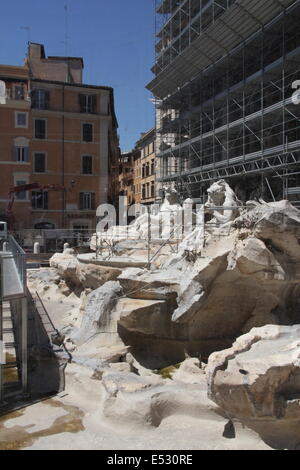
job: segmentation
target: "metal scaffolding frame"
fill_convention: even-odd
[[[157,35],[155,72],[157,77],[147,86],[155,95],[156,106],[157,154],[160,161],[157,181],[163,184],[174,184],[184,198],[188,196],[200,201],[208,186],[218,178],[230,179],[234,186],[244,186],[246,180],[253,181],[246,197],[256,191],[259,182],[261,195],[272,200],[283,197],[291,199],[300,205],[300,173],[299,169],[300,141],[300,106],[295,105],[292,99],[293,89],[291,84],[300,79],[300,34],[298,26],[300,17],[300,1],[274,0],[259,2],[240,0],[235,1],[187,0],[156,0],[157,19],[156,24]],[[188,33],[188,41],[184,40]]]

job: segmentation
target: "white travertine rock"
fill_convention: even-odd
[[[122,299],[118,299],[113,311],[114,333],[125,344],[141,366],[156,369],[182,362],[186,356],[207,358],[211,353],[231,346],[235,339],[253,328],[269,324],[291,324],[298,323],[300,266],[300,212],[285,200],[277,203],[250,202],[245,209],[240,207],[240,203],[226,182],[221,180],[208,189],[208,201],[202,210],[211,215],[211,220],[205,221],[205,234],[201,224],[195,228],[194,237],[190,237],[187,245],[182,244],[178,253],[171,256],[169,261],[154,269],[130,268],[123,270],[118,279],[122,289]],[[97,266],[90,268],[89,263],[84,267],[78,264],[74,273],[81,286],[93,288],[111,278],[102,265],[98,278]],[[145,245],[143,240],[126,240],[127,247],[120,257],[130,249],[133,254],[134,244],[139,251]],[[100,333],[102,339],[108,338],[108,327],[105,323],[97,326],[93,333]],[[180,210],[178,204],[171,197],[165,201],[165,208]],[[66,259],[66,271],[74,276],[73,259]],[[144,220],[147,214],[136,221],[136,228]],[[67,257],[72,255],[62,254]]]
[[[213,352],[230,346],[236,338],[256,327],[268,324],[293,324],[299,321],[297,313],[300,307],[300,212],[287,201],[275,203],[248,203],[249,210],[239,209],[239,202],[228,186],[221,181],[213,185],[209,190],[210,198],[207,208],[212,211],[213,220],[205,223],[205,238],[201,234],[202,226],[194,230],[199,232],[204,241],[200,252],[190,243],[191,252],[183,244],[179,251],[157,270],[127,269],[118,277],[125,295],[129,298],[140,299],[140,306],[126,301],[126,315],[121,315],[119,322],[121,336],[126,345],[130,345],[137,360],[143,365],[154,368],[183,361],[185,349],[192,357],[202,355],[206,358]],[[153,300],[153,308],[143,309],[142,305],[146,307],[145,300]],[[231,210],[222,212],[222,205],[230,204]],[[218,209],[214,209],[213,204],[218,204]],[[158,301],[163,301],[158,310]]]
[[[214,424],[214,426],[220,424],[220,433],[221,435],[227,420],[220,417],[215,411],[217,408],[215,404],[207,398],[206,385],[204,381],[200,384],[186,384],[182,382],[163,379],[159,375],[148,377],[140,377],[133,374],[124,373],[114,374],[110,372],[104,372],[102,380],[102,386],[104,390],[104,394],[102,404],[102,419],[107,420],[111,423],[116,423],[120,426],[127,426],[135,428],[138,426],[157,427],[161,425],[164,420],[171,416],[186,417],[192,417],[199,420],[199,424],[201,427],[202,420],[211,419]]]
[[[113,310],[121,293],[120,282],[110,281],[90,293],[87,297],[85,307],[85,311],[80,328],[71,338],[78,344],[82,344],[90,340],[96,335],[101,332],[102,336],[106,334],[111,340],[112,345],[113,343],[113,336],[117,334],[117,321],[119,314]]]
[[[109,281],[115,281],[122,271],[118,267],[104,266],[97,264],[80,262],[75,255],[72,249],[64,250],[64,253],[55,253],[50,260],[50,266],[56,269],[60,277],[68,284],[84,289],[88,288],[95,289]]]
[[[236,418],[260,434],[265,442],[275,448],[285,448],[294,449],[300,447],[300,325],[288,326],[267,325],[261,328],[254,328],[248,333],[238,338],[231,348],[211,355],[206,369],[209,397],[223,409],[229,418]]]
[[[172,374],[172,380],[185,383],[194,384],[203,384],[204,381],[206,381],[204,369],[201,368],[201,361],[196,358],[188,358],[183,361],[180,365],[178,369],[175,370]]]
[[[56,269],[61,278],[70,283],[77,285],[79,284],[76,274],[77,263],[77,259],[72,249],[68,249],[61,253],[55,253],[51,258],[49,262],[51,267]]]

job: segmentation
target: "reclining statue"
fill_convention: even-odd
[[[170,237],[176,224],[181,222],[182,218],[183,207],[180,205],[177,191],[173,188],[165,187],[164,190],[165,194],[163,203],[160,207],[156,204],[154,204],[150,207],[150,211],[144,212],[129,225],[122,225],[110,227],[106,232],[97,232],[97,245],[103,247],[101,248],[113,247],[116,243],[127,240],[147,240],[150,232],[151,239],[156,238],[160,238],[165,239]],[[91,245],[95,246],[96,235],[94,234]],[[109,249],[110,253],[113,250]]]

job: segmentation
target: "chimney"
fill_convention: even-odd
[[[41,44],[29,42],[28,45],[28,59],[45,59],[45,53],[44,46]]]

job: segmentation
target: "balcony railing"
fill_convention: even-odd
[[[24,94],[18,94],[15,90],[11,89],[6,89],[6,99],[8,100],[27,101],[31,101],[30,94],[27,92],[22,93]]]

